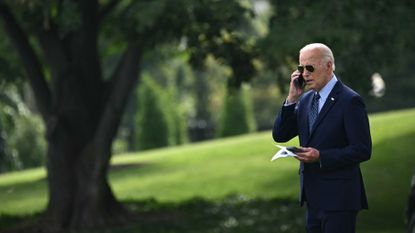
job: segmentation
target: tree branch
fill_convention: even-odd
[[[38,32],[38,36],[40,44],[44,52],[47,61],[50,65],[51,72],[54,79],[58,78],[62,76],[61,74],[66,72],[68,63],[68,59],[67,55],[57,34],[56,30],[55,25],[51,25],[50,29],[45,30],[41,30]],[[54,80],[52,81],[58,81]]]
[[[114,137],[115,137],[124,110],[128,101],[127,101],[138,79],[140,59],[141,57],[140,51],[137,46],[130,44],[127,49],[122,58],[119,65],[115,71],[112,77],[110,89],[108,93],[109,94],[106,102],[104,112],[95,135],[95,142],[98,145],[106,145],[110,146]],[[109,160],[109,158],[103,158],[105,163],[105,160]]]
[[[101,75],[100,71],[101,71],[100,63],[98,55],[98,47],[97,49],[99,19],[98,16],[98,5],[97,0],[84,0],[79,3],[81,7],[82,28],[81,29],[81,47],[82,51],[80,52],[82,61],[81,63],[85,72],[93,79],[100,79]],[[99,73],[93,73],[97,71]]]
[[[27,35],[25,33],[18,23],[16,19],[10,11],[8,7],[4,2],[5,1],[0,1],[0,15],[4,21],[4,26],[12,42],[16,48],[22,60],[24,66],[27,73],[27,76],[32,87],[40,113],[41,113],[43,118],[46,122],[50,113],[51,107],[51,93],[48,84],[42,71],[42,66],[38,59],[37,55],[29,43]]]

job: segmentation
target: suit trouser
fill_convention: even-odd
[[[306,214],[306,232],[309,233],[355,233],[356,223],[357,211],[327,211],[315,209],[308,207]]]

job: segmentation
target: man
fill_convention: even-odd
[[[333,52],[325,44],[316,43],[307,45],[300,50],[298,70],[292,72],[289,93],[275,122],[273,130],[273,139],[278,142],[286,142],[298,135],[302,151],[296,153],[300,162],[300,184],[301,190],[300,201],[301,205],[307,203],[306,222],[306,229],[308,233],[355,233],[356,217],[359,210],[368,208],[367,200],[359,163],[370,159],[371,153],[371,139],[367,113],[362,99],[358,94],[338,80],[334,73],[335,68]],[[304,89],[296,84],[301,74],[307,86],[310,90],[304,93]]]

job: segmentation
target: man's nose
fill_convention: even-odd
[[[311,72],[307,71],[309,70],[304,70],[303,72],[303,76],[306,76],[307,77],[311,75]]]

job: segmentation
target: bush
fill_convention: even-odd
[[[22,168],[26,168],[35,167],[39,166],[44,165],[47,145],[46,141],[44,137],[44,128],[43,123],[39,116],[32,114],[30,115],[25,115],[18,117],[16,124],[16,128],[13,134],[10,136],[8,145],[10,145],[12,156],[19,159],[22,164]]]
[[[19,94],[16,87],[11,86],[4,91],[0,96],[0,172],[3,172],[44,165],[46,150],[46,141],[44,137],[44,126],[42,121],[39,116],[31,112]]]
[[[162,97],[163,93],[160,87],[147,75],[143,75],[142,81],[139,90],[139,108],[136,119],[136,149],[148,149],[166,146],[169,146],[169,140],[168,117],[166,113],[166,108],[163,108],[162,101]]]
[[[169,145],[179,145],[188,142],[188,137],[186,119],[186,112],[182,105],[178,101],[176,87],[170,86],[164,97],[164,101],[166,108],[165,107],[168,118],[167,116],[169,135]]]
[[[240,90],[232,89],[228,90],[222,112],[217,133],[218,137],[223,137],[237,135],[252,132],[256,130],[256,126],[253,109],[249,86],[244,85]]]

